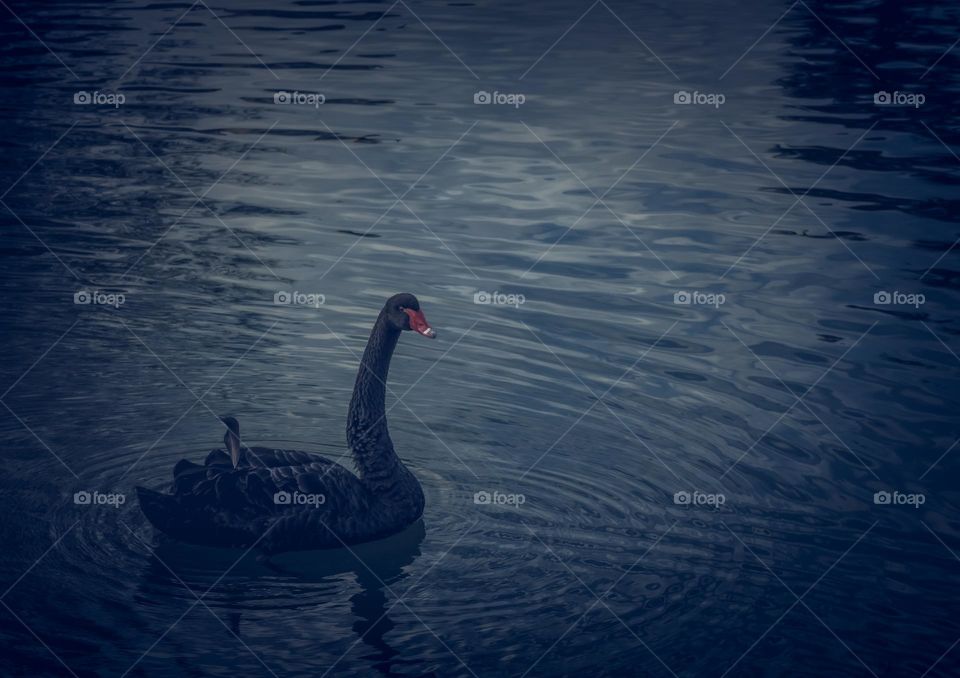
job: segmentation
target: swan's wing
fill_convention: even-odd
[[[272,468],[307,465],[313,463],[332,463],[327,459],[317,454],[302,451],[259,447],[241,449],[240,466]],[[205,466],[220,465],[233,466],[228,452],[221,449],[210,451],[205,461]]]
[[[183,460],[176,465],[172,494],[166,494],[140,487],[137,490],[142,511],[153,525],[168,535],[186,542],[214,546],[244,546],[252,544],[273,520],[272,515],[276,509],[273,505],[272,496],[260,477],[234,470],[231,466],[200,466],[189,461]]]
[[[198,504],[198,508],[208,504],[235,511],[247,512],[254,510],[259,513],[266,508],[272,513],[284,509],[284,497],[274,497],[279,493],[324,494],[323,499],[318,498],[316,503],[324,503],[328,500],[338,500],[347,496],[367,497],[368,493],[357,477],[335,462],[315,455],[310,455],[305,463],[280,465],[280,457],[269,459],[276,465],[242,466],[235,469],[231,465],[214,464],[202,466],[183,461],[175,468],[174,495]]]
[[[335,464],[330,460],[318,454],[295,450],[255,447],[243,449],[243,460],[251,466],[275,468],[282,467],[293,467],[314,464]]]
[[[209,545],[249,546],[270,530],[270,537],[260,544],[260,549],[279,550],[291,548],[323,548],[340,545],[340,541],[330,530],[349,540],[357,530],[371,528],[360,518],[368,515],[375,499],[357,477],[342,466],[324,458],[311,455],[307,464],[269,467],[241,467],[234,469],[231,464],[203,466],[184,460],[176,465],[172,495],[166,495],[139,488],[141,506],[152,524],[168,534],[184,541]],[[373,530],[379,530],[379,523],[384,517],[375,513]]]

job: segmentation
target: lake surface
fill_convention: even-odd
[[[960,673],[958,474],[960,382],[957,75],[959,7],[933,2],[628,3],[248,1],[7,3],[0,9],[2,262],[0,387],[3,675],[149,676],[324,675],[480,676],[951,676]],[[270,569],[242,551],[190,548],[159,536],[140,513],[133,487],[164,488],[178,459],[200,460],[224,435],[216,414],[239,417],[246,442],[319,451],[343,461],[346,406],[369,329],[387,295],[415,292],[439,339],[404,336],[394,359],[387,405],[394,445],[425,486],[423,521],[396,537],[346,551],[287,554]],[[279,291],[313,303],[274,303]]]

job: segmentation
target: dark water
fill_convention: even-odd
[[[401,675],[950,676],[960,672],[958,470],[958,239],[957,7],[935,2],[660,3],[284,2],[10,2],[0,8],[2,257],[2,604],[2,675]],[[415,292],[441,338],[404,337],[393,364],[390,424],[396,447],[424,484],[428,505],[422,522],[395,538],[353,550],[285,555],[273,571],[240,552],[196,549],[159,538],[138,511],[133,486],[162,487],[180,457],[200,459],[223,435],[215,414],[238,415],[249,443],[291,445],[340,457],[350,388],[372,319],[389,293]],[[320,307],[274,304],[279,290],[325,295]],[[76,505],[78,491],[124,495],[120,507]],[[73,303],[80,290],[124,296],[119,306]],[[479,291],[522,296],[522,306],[474,303]],[[524,496],[521,506],[477,504],[483,491]],[[278,91],[325,96],[324,103],[274,103]],[[717,105],[673,103],[680,90]],[[900,106],[874,103],[878,92],[899,93]],[[479,91],[515,96],[475,105]],[[74,104],[78,92],[99,92],[98,103]],[[697,293],[691,304],[674,303],[677,292]]]

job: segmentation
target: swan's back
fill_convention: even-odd
[[[269,553],[280,551],[330,548],[386,536],[401,527],[398,514],[380,505],[377,499],[357,477],[339,464],[318,455],[300,451],[263,448],[245,448],[238,467],[234,469],[229,453],[220,449],[210,452],[203,466],[183,459],[175,466],[172,493],[168,495],[138,487],[141,506],[149,521],[166,534],[183,541],[206,545],[249,547],[256,544],[259,550]]]

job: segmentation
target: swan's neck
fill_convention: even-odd
[[[356,380],[347,418],[347,442],[350,447],[361,479],[373,489],[383,492],[389,492],[398,488],[398,481],[406,481],[413,477],[400,461],[394,450],[388,431],[385,410],[385,393],[390,361],[401,332],[390,325],[382,312],[374,326],[363,355]]]

